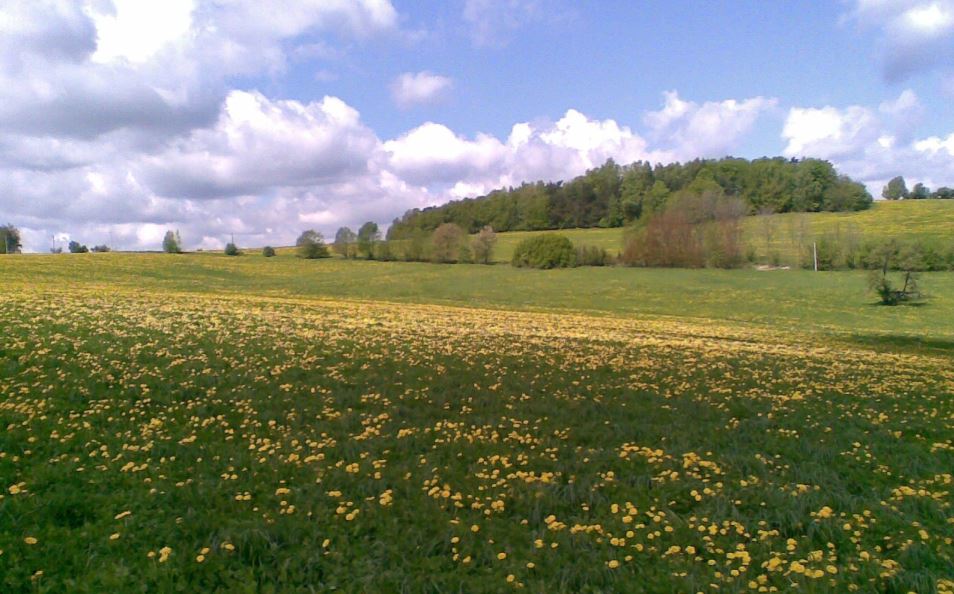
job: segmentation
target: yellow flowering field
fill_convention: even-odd
[[[0,592],[270,592],[301,591],[391,592],[954,592],[954,478],[954,364],[947,354],[899,352],[759,327],[690,319],[601,316],[215,292],[162,290],[24,282],[5,293],[0,318]]]

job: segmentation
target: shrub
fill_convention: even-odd
[[[566,267],[572,267],[576,265],[576,252],[572,243],[567,237],[557,234],[547,233],[524,239],[517,245],[511,262],[513,266],[546,269]]]
[[[225,255],[230,256],[237,256],[241,255],[241,251],[238,248],[233,242],[229,242],[226,246],[224,251]]]
[[[270,246],[265,246],[263,250],[262,255],[267,258],[273,257],[277,254],[276,253],[274,248]]]
[[[111,251],[110,247],[104,244],[103,245],[99,245],[95,246],[91,249],[92,252],[99,253],[104,253],[109,252]]]
[[[296,242],[298,257],[308,259],[312,259],[325,258],[330,256],[329,250],[325,244],[324,239],[321,233],[314,230],[305,230],[299,237]]]
[[[603,248],[597,246],[587,245],[576,247],[576,264],[579,266],[607,266],[610,262],[610,258],[608,252]]]

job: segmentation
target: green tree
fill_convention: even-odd
[[[237,256],[241,255],[241,251],[238,248],[234,242],[229,242],[226,246],[224,250],[225,255],[230,256]]]
[[[912,199],[926,199],[930,197],[930,191],[922,182],[916,183],[911,192],[909,197]]]
[[[368,259],[373,259],[374,255],[374,245],[380,238],[380,234],[378,226],[375,222],[368,221],[361,226],[357,235],[357,244],[358,252],[364,255]]]
[[[883,198],[889,200],[896,200],[908,198],[909,194],[904,178],[901,176],[897,176],[889,181],[887,185],[883,188],[882,195]]]
[[[262,255],[267,258],[273,257],[277,254],[276,253],[274,248],[270,246],[265,246]]]
[[[165,235],[163,241],[163,251],[167,253],[176,254],[182,253],[182,241],[178,230],[174,232],[172,230],[168,230]]]
[[[931,194],[931,198],[940,199],[954,199],[954,189],[947,187],[941,187]]]
[[[325,244],[323,236],[321,233],[314,230],[305,230],[296,241],[298,257],[306,259],[312,259],[325,258],[330,256],[329,250]]]
[[[345,258],[351,258],[355,256],[355,242],[357,238],[356,234],[348,227],[342,227],[337,230],[333,244],[333,248],[334,252]]]
[[[0,226],[0,254],[12,254],[19,253],[22,247],[21,242],[21,235],[19,229],[11,224]]]
[[[79,253],[88,253],[89,251],[88,247],[74,240],[69,242],[68,247],[69,252],[74,254]]]

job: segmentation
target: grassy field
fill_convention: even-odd
[[[925,274],[923,285],[933,297],[922,307],[874,306],[861,273],[600,269],[530,271],[501,266],[407,264],[216,255],[89,254],[0,257],[4,302],[0,316],[0,592],[202,591],[528,592],[954,592],[952,487],[954,454],[954,273]]]
[[[761,217],[747,217],[744,221],[744,238],[754,249],[758,258],[765,259],[772,253],[776,254],[782,264],[797,265],[799,251],[816,239],[826,235],[839,234],[843,236],[854,235],[860,240],[875,238],[914,238],[929,242],[954,241],[954,200],[911,200],[892,202],[878,201],[870,210],[847,213],[791,213]],[[617,229],[574,229],[554,231],[568,236],[575,244],[601,246],[614,255],[620,251],[625,230]],[[524,238],[541,232],[498,233],[498,244],[495,259],[500,262],[509,262],[517,243]]]

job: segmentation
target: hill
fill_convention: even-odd
[[[754,249],[759,260],[767,259],[771,253],[778,254],[779,264],[798,265],[800,245],[808,245],[813,241],[835,234],[855,235],[859,240],[889,238],[914,239],[934,244],[954,241],[954,200],[903,200],[899,201],[876,201],[870,209],[852,212],[789,213],[747,217],[743,220],[745,241]],[[624,229],[593,228],[589,229],[568,229],[553,231],[567,236],[577,245],[593,245],[604,248],[614,255],[620,251],[625,233]],[[522,232],[499,233],[494,259],[499,262],[509,262],[515,247],[520,240],[542,232]]]

